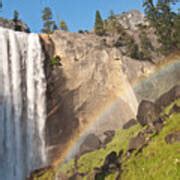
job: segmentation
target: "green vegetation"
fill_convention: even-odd
[[[107,20],[104,21],[104,29],[106,33],[115,34],[123,34],[121,33],[125,31],[121,24],[118,22],[117,18],[112,10],[110,13],[110,15]]]
[[[104,28],[104,23],[101,16],[100,12],[97,10],[96,13],[95,21],[94,30],[97,35],[103,35],[105,33]]]
[[[114,138],[113,139],[110,143],[108,143],[106,147],[93,152],[92,152],[85,154],[82,156],[80,158],[77,162],[78,170],[78,172],[82,173],[86,173],[90,174],[92,173],[94,168],[96,167],[100,167],[103,165],[105,157],[111,152],[114,151],[118,153],[119,153],[120,150],[127,150],[128,141],[129,139],[137,134],[141,128],[140,125],[137,125],[128,130],[121,130],[123,129],[117,130],[117,131]],[[69,175],[67,176],[71,176],[73,174],[74,170],[74,160],[72,160],[66,164],[62,165],[59,170],[60,173],[64,173]]]
[[[170,180],[178,180],[180,177],[180,154],[179,152],[180,148],[180,144],[178,143],[171,144],[167,144],[164,139],[167,134],[171,132],[173,132],[177,130],[180,130],[180,114],[174,114],[165,122],[167,123],[163,129],[158,136],[155,136],[151,142],[141,153],[137,155],[133,155],[131,158],[124,162],[123,167],[123,172],[121,178],[125,180],[133,179],[134,180],[165,180],[163,179]]]
[[[134,59],[141,59],[141,57],[138,44],[136,44],[134,40],[132,38],[128,40],[130,41],[127,42],[127,52],[130,57]]]
[[[180,45],[180,19],[179,21],[180,16],[179,12],[177,13],[172,10],[171,5],[174,3],[179,2],[176,0],[158,0],[156,4],[155,4],[153,0],[145,0],[144,5],[146,15],[151,24],[151,25],[155,30],[160,43],[161,43],[161,46],[160,51],[165,54],[167,54],[174,50],[178,49],[180,48],[179,43]]]
[[[125,156],[123,157],[122,168],[123,170],[121,175],[121,179],[126,180],[132,179],[135,180],[162,180],[166,179],[169,180],[178,180],[180,176],[180,152],[179,154],[180,147],[180,143],[168,144],[164,140],[167,134],[175,131],[180,130],[180,113],[174,113],[167,119],[164,127],[160,134],[154,134],[151,141],[148,146],[144,148],[142,152],[137,154],[134,152],[128,160]],[[127,149],[129,140],[143,129],[138,125],[137,125],[127,130],[118,130],[114,138],[106,147],[93,152],[88,153],[80,157],[76,162],[76,164],[74,159],[67,163],[62,165],[58,171],[60,173],[66,174],[69,178],[75,171],[75,163],[77,167],[76,172],[88,174],[83,178],[85,179],[92,178],[92,176],[94,169],[102,166],[106,157],[110,152],[114,151],[118,153],[120,150],[124,150],[124,153]],[[164,114],[169,115],[173,106],[176,105],[180,106],[180,100],[176,100],[175,102],[170,105],[161,113],[162,117]],[[105,180],[113,180],[117,177],[117,173],[113,173],[105,176]]]
[[[64,31],[68,31],[68,27],[65,21],[63,20],[61,20],[60,23],[60,29]]]
[[[42,19],[44,23],[43,26],[42,32],[45,33],[52,33],[55,29],[56,31],[57,27],[55,21],[54,22],[53,17],[51,9],[49,7],[45,7],[43,10],[42,15]]]
[[[34,175],[32,175],[31,179],[36,180],[54,180],[55,178],[55,171],[53,169],[49,169],[47,170],[41,171],[41,172]]]
[[[140,40],[141,50],[140,59],[147,60],[151,60],[151,52],[154,50],[152,45],[151,42],[147,36],[146,32],[144,31],[142,31],[140,35]]]
[[[165,137],[170,133],[180,130],[180,113],[172,113],[172,109],[174,105],[180,106],[180,98],[164,109],[160,116],[166,115],[167,119],[166,120],[163,128],[159,134],[153,134],[148,146],[144,147],[142,151],[137,154],[135,150],[128,159],[124,153],[122,160],[122,172],[119,180],[121,179],[126,180],[179,180],[180,176],[180,146],[179,142],[171,144],[167,144],[165,141]],[[55,169],[50,169],[43,173],[39,175],[34,176],[34,180],[53,180],[55,174],[64,175],[61,177],[70,177],[76,172],[87,175],[80,179],[85,180],[94,179],[94,168],[101,168],[108,154],[114,151],[118,154],[122,149],[125,153],[128,147],[129,141],[131,138],[136,136],[140,131],[142,132],[146,127],[142,128],[140,125],[136,125],[131,128],[126,130],[121,129],[116,131],[116,133],[112,141],[106,145],[106,147],[97,150],[83,155],[78,159],[78,158],[73,159],[67,163],[65,163]],[[118,172],[112,172],[103,177],[102,180],[113,180],[117,178]]]
[[[16,9],[13,14],[13,19],[14,21],[18,21],[19,19],[19,13]]]
[[[54,66],[59,65],[60,64],[60,60],[59,56],[55,56],[51,58],[50,64]]]

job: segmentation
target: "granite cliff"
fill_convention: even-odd
[[[137,110],[139,104],[143,99],[148,100],[154,100],[174,86],[180,83],[179,58],[179,53],[175,53],[166,58],[162,56],[157,57],[150,61],[144,61],[133,59],[123,53],[123,47],[118,47],[114,46],[115,36],[97,36],[93,33],[74,33],[57,31],[50,35],[41,35],[42,42],[49,61],[46,63],[48,86],[47,94],[48,108],[48,118],[46,124],[46,139],[50,157],[54,164],[58,163],[64,160],[72,157],[79,152],[80,147],[86,139],[89,134],[95,134],[100,140],[104,141],[104,132],[114,130],[120,128],[126,122],[131,119],[136,118]],[[131,21],[130,16],[136,16],[134,19],[138,18],[137,16],[141,16],[140,23],[143,23],[143,16],[135,11],[122,16],[125,22],[129,20],[130,26],[126,29],[131,32],[133,31],[139,33],[135,21]],[[52,64],[53,57],[58,63]]]

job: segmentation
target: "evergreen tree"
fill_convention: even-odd
[[[56,31],[57,27],[55,21],[53,21],[53,17],[51,9],[49,7],[45,7],[43,10],[42,19],[44,22],[42,32],[47,33],[52,33],[55,29]]]
[[[13,19],[14,21],[18,21],[19,19],[19,13],[16,9],[13,14]]]
[[[148,35],[144,32],[146,31],[142,31],[140,35],[140,41],[141,47],[140,58],[146,60],[150,60],[151,58],[151,51],[154,49],[151,42],[147,36]]]
[[[2,9],[3,5],[2,0],[0,0],[0,9]]]
[[[115,19],[115,17],[116,19],[115,14],[113,10],[110,10],[109,20],[110,19]]]
[[[171,6],[172,3],[176,3],[178,1],[176,0],[158,0],[156,4],[154,4],[153,0],[145,0],[144,4],[145,10],[146,15],[152,26],[155,30],[158,37],[159,41],[161,44],[161,53],[162,51],[165,55],[166,54],[178,47],[177,42],[174,37],[176,32],[178,32],[176,28],[178,28],[176,24],[175,23],[177,18],[177,14],[172,11]]]
[[[63,19],[60,23],[60,29],[64,31],[68,31],[68,27],[65,21]]]
[[[175,43],[177,49],[180,49],[180,8],[179,11],[174,21],[174,29],[173,40]]]
[[[99,11],[98,10],[96,11],[95,24],[94,29],[96,34],[99,35],[103,35],[104,33],[104,23],[101,16]]]

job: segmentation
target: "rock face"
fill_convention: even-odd
[[[117,16],[117,18],[120,24],[126,29],[133,30],[137,30],[139,25],[143,25],[147,24],[148,26],[148,24],[149,23],[145,22],[145,18],[144,14],[141,13],[137,10],[131,10],[133,11],[126,12],[121,15]]]
[[[122,69],[122,57],[121,52],[117,49],[112,47],[110,48],[102,45],[101,37],[98,37],[92,34],[83,35],[85,34],[71,33],[58,31],[50,36],[50,40],[54,47],[54,55],[58,56],[61,61],[61,66],[49,66],[50,72],[48,75],[48,90],[47,94],[48,98],[48,118],[46,126],[47,128],[46,132],[47,142],[48,145],[52,151],[59,145],[57,149],[61,150],[60,146],[64,151],[64,144],[69,141],[70,138],[75,137],[78,132],[84,130],[88,126],[96,121],[96,124],[89,128],[87,134],[93,133],[99,135],[108,130],[112,130],[118,127],[121,127],[123,123],[129,119],[134,118],[137,110],[137,101],[132,88],[127,78]],[[44,41],[48,41],[47,36]]]
[[[139,102],[143,99],[151,100],[153,101],[157,98],[169,88],[179,83],[179,73],[178,69],[179,65],[179,55],[174,58],[176,63],[172,62],[173,66],[173,70],[169,72],[168,77],[162,75],[166,68],[172,65],[163,65],[164,69],[157,65],[147,62],[137,61],[122,55],[121,49],[115,47],[110,43],[105,43],[109,37],[100,37],[90,33],[85,34],[58,31],[48,36],[42,36],[42,41],[48,56],[47,67],[48,91],[47,89],[48,111],[48,116],[46,124],[46,140],[50,156],[50,159],[57,159],[54,155],[68,159],[73,156],[78,152],[81,145],[88,135],[92,133],[101,138],[104,132],[122,127],[127,121],[136,117]],[[59,65],[51,65],[51,57],[58,57]],[[143,83],[150,83],[147,90]],[[151,89],[151,84],[156,85],[155,90]],[[164,81],[171,77],[171,81]],[[167,82],[163,87],[162,82]]]

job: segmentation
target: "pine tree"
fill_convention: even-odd
[[[97,35],[103,35],[104,33],[104,23],[101,16],[99,11],[97,9],[96,13],[95,22],[94,30]]]
[[[57,27],[55,21],[53,21],[53,17],[51,9],[49,7],[45,7],[43,10],[42,19],[44,22],[42,32],[47,33],[52,33]]]
[[[13,19],[14,21],[18,21],[19,19],[19,13],[16,9],[13,14]]]
[[[140,39],[141,49],[140,55],[141,57],[139,58],[146,60],[150,60],[151,58],[151,53],[154,48],[153,47],[151,42],[147,36],[148,35],[144,32],[146,31],[142,31],[140,35]]]
[[[68,31],[68,27],[65,21],[63,19],[60,23],[60,29],[64,31]]]
[[[177,16],[177,14],[176,13],[172,11],[171,6],[172,3],[176,3],[178,1],[176,0],[158,0],[156,4],[154,4],[153,0],[145,0],[144,4],[145,10],[146,15],[152,26],[155,30],[158,37],[159,41],[161,44],[161,52],[164,52],[162,53],[167,54],[176,48],[177,48],[178,44],[177,46],[174,36],[177,31],[175,28],[177,28],[175,23]]]
[[[3,5],[2,0],[0,0],[0,9],[2,9]]]
[[[174,23],[174,28],[173,41],[175,42],[177,50],[178,49],[180,49],[180,8],[178,14],[176,17]]]

